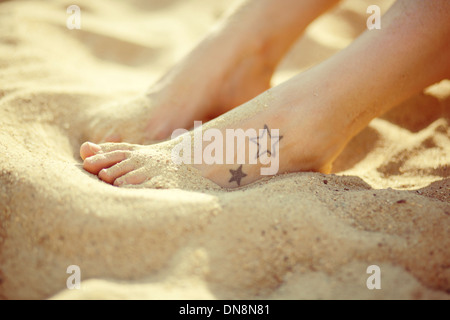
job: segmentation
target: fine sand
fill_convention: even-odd
[[[82,9],[81,30],[66,29],[67,8],[73,2],[55,1],[0,1],[0,299],[26,298],[215,299],[450,299],[450,81],[443,81],[373,122],[351,142],[335,163],[334,174],[300,173],[277,176],[234,191],[203,189],[201,180],[196,188],[183,188],[192,184],[189,174],[180,173],[174,189],[121,189],[108,185],[83,170],[78,150],[85,137],[83,117],[87,111],[112,102],[127,99],[144,90],[192,47],[229,6],[229,0],[191,0],[75,1]],[[379,4],[384,13],[393,1],[348,0],[313,24],[283,62],[274,79],[274,85],[330,56],[350,43],[366,26],[368,4]],[[67,268],[70,264],[81,267],[81,290],[66,290]],[[368,290],[366,268],[377,264],[381,269],[381,290]]]

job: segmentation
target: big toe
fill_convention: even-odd
[[[80,148],[80,155],[83,160],[84,160],[89,157],[96,155],[101,149],[101,147],[100,146],[90,142],[86,142],[82,144]]]

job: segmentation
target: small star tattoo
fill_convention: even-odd
[[[242,165],[240,165],[240,167],[236,170],[229,169],[231,170],[229,170],[232,176],[229,181],[229,183],[233,182],[234,180],[240,187],[241,181],[241,179],[247,176],[247,174],[243,173],[242,170]]]
[[[271,157],[272,156],[276,157],[276,151],[275,147],[283,137],[284,136],[272,136],[271,133],[270,129],[268,127],[266,123],[264,126],[263,133],[259,136],[254,138],[250,138],[249,140],[256,144],[258,149],[257,150],[256,159],[257,159],[262,155],[267,154]],[[265,151],[261,151],[261,149],[260,140],[263,139],[266,132],[270,138],[271,146],[271,150],[266,149]],[[273,152],[271,151],[274,150]]]

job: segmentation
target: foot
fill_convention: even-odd
[[[119,142],[124,141],[144,144],[148,144],[168,138],[175,129],[181,128],[190,129],[195,120],[206,122],[253,98],[270,87],[270,80],[274,71],[275,63],[270,63],[271,59],[265,56],[264,50],[253,48],[230,48],[225,40],[211,38],[205,41],[154,85],[146,94],[131,101],[110,105],[94,110],[88,116],[85,139],[99,143],[104,142]]]
[[[420,0],[405,13],[404,2],[397,2],[385,16],[386,27],[378,32],[367,31],[344,50],[318,65],[261,95],[245,104],[207,123],[204,127],[185,134],[176,139],[148,147],[113,145],[92,146],[85,144],[80,148],[85,169],[99,176],[102,180],[119,186],[130,185],[145,185],[145,181],[154,181],[168,187],[174,181],[187,181],[192,176],[202,176],[222,187],[231,188],[246,185],[263,177],[264,164],[258,162],[253,164],[249,161],[266,156],[271,160],[278,156],[277,173],[307,171],[329,172],[332,163],[350,139],[363,129],[371,120],[430,85],[447,77],[449,46],[442,40],[449,30],[449,24],[439,17],[445,15],[445,10],[439,10]],[[225,157],[231,152],[231,163],[224,164],[195,161],[190,164],[173,164],[171,155],[180,145],[180,141],[189,142],[208,130],[211,139],[213,131],[220,145],[220,136],[225,137],[227,129],[255,130],[258,134],[246,138],[244,143],[232,149],[222,147]],[[211,146],[215,141],[191,149],[191,154],[207,154]],[[409,18],[418,13],[422,22],[419,34],[417,24]],[[237,161],[239,155],[244,155],[247,163]],[[197,173],[193,175],[176,174],[181,171]],[[399,54],[399,52],[420,52],[420,54]],[[214,148],[215,154],[221,155],[220,149]],[[431,26],[422,33],[424,24]],[[269,129],[279,129],[278,132],[269,133]],[[405,32],[396,32],[401,25]],[[413,35],[413,41],[404,35]],[[224,139],[226,146],[231,140]],[[269,138],[264,144],[263,136]],[[257,146],[251,150],[250,145]]]
[[[317,98],[307,80],[308,76],[295,78],[268,91],[243,105],[195,130],[184,134],[175,139],[151,146],[143,146],[124,144],[101,144],[83,143],[80,152],[86,170],[108,183],[118,186],[135,186],[168,188],[180,185],[181,181],[187,185],[193,176],[201,176],[224,188],[233,188],[247,185],[268,175],[302,171],[315,171],[330,173],[331,164],[351,137],[350,129],[346,132],[345,126],[335,122],[335,118],[332,114],[336,108],[336,103],[331,108],[331,101]],[[250,133],[244,139],[245,143],[230,148],[227,133],[232,128],[236,133],[239,128]],[[183,163],[176,163],[173,151],[177,149],[176,156],[181,149],[190,150],[191,154]],[[203,145],[200,154],[195,146],[195,138],[203,136]],[[222,135],[224,144],[220,144],[215,138],[208,142],[207,135],[213,133],[214,137]],[[211,158],[222,152],[223,164],[212,162]],[[196,152],[201,155],[201,162],[195,158]],[[214,152],[210,152],[215,142],[217,147]],[[244,162],[238,159],[244,154]],[[190,174],[180,174],[182,170]],[[225,160],[228,155],[231,161]],[[187,144],[189,149],[183,149]]]

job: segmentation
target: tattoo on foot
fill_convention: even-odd
[[[229,181],[229,183],[230,183],[234,181],[240,186],[241,182],[241,178],[242,179],[247,176],[247,174],[243,173],[242,169],[242,165],[240,165],[240,167],[236,170],[229,169],[231,170],[229,170],[232,176]]]
[[[257,145],[257,150],[256,159],[257,159],[262,155],[266,154],[271,157],[273,156],[276,157],[276,151],[275,147],[283,137],[284,136],[277,135],[279,136],[272,136],[271,133],[270,129],[268,127],[266,123],[264,126],[263,132],[260,136],[253,138],[248,139]],[[262,151],[261,150],[260,140],[263,139],[266,132],[270,138],[270,143],[271,147],[270,150],[266,148],[266,150]],[[273,152],[271,151],[274,150]]]

